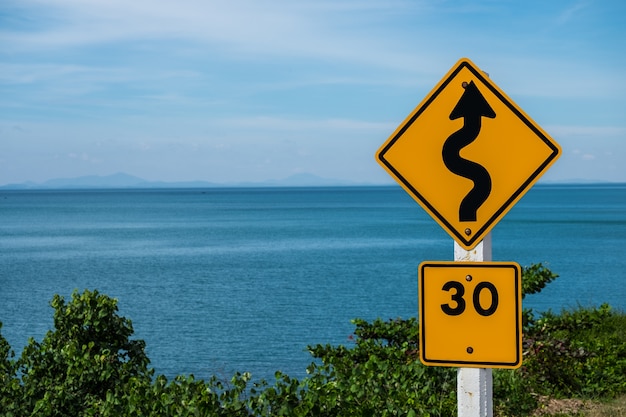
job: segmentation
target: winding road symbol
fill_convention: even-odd
[[[518,106],[482,71],[468,59],[462,57],[394,131],[376,153],[377,162],[427,211],[461,247],[467,250],[473,249],[536,182],[561,154],[560,146]]]
[[[459,210],[459,221],[463,222],[470,221],[476,221],[477,211],[490,195],[492,183],[488,171],[482,166],[472,161],[467,160],[460,156],[460,151],[475,140],[479,135],[482,124],[482,117],[495,118],[496,114],[480,92],[475,83],[472,81],[465,86],[465,91],[450,114],[450,121],[463,117],[464,121],[462,128],[450,135],[443,145],[442,154],[444,164],[453,173],[473,181],[474,186],[461,202]]]

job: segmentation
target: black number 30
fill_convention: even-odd
[[[479,282],[476,286],[473,292],[473,296],[472,300],[475,311],[482,316],[489,316],[495,313],[497,309],[499,301],[497,289],[492,283],[486,282]],[[454,302],[454,305],[446,304],[442,304],[441,308],[444,313],[448,315],[455,316],[462,314],[465,310],[466,306],[466,302],[463,297],[465,293],[465,288],[461,282],[455,281],[448,281],[443,285],[442,290],[447,291],[455,290],[450,299]],[[480,302],[480,298],[481,292],[486,289],[491,293],[491,303],[488,308],[483,308]]]

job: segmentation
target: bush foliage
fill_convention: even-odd
[[[452,368],[422,366],[419,360],[419,329],[416,319],[375,320],[371,322],[355,319],[354,346],[317,345],[308,347],[313,359],[307,370],[308,376],[299,380],[277,371],[274,382],[253,381],[249,373],[238,373],[229,381],[212,378],[206,381],[180,375],[169,382],[165,376],[155,376],[145,352],[145,342],[131,339],[133,330],[131,320],[118,316],[117,301],[96,291],[74,292],[69,302],[57,295],[50,301],[54,309],[54,327],[40,343],[31,339],[17,359],[6,340],[0,335],[0,416],[367,416],[456,416],[456,371]],[[557,314],[549,312],[535,316],[532,311],[524,311],[524,362],[519,370],[494,370],[494,406],[499,416],[527,416],[536,408],[538,396],[593,398],[609,398],[626,393],[626,316],[603,305],[597,308],[578,309]],[[524,294],[536,293],[557,276],[538,263],[523,270]]]

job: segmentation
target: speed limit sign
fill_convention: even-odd
[[[420,309],[420,358],[424,365],[490,368],[518,368],[522,364],[521,281],[521,267],[515,262],[436,262],[428,261],[420,264],[418,278]]]

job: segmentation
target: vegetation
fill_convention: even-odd
[[[214,377],[207,381],[197,380],[192,376],[178,376],[169,382],[165,376],[155,376],[145,352],[145,342],[131,339],[133,330],[131,320],[118,316],[117,301],[95,291],[74,292],[69,303],[56,294],[51,303],[54,309],[54,327],[39,343],[31,339],[17,359],[6,340],[0,335],[0,416],[366,416],[456,416],[456,372],[454,368],[426,367],[419,362],[418,325],[415,319],[366,322],[355,319],[354,347],[319,345],[308,347],[314,359],[307,370],[308,376],[300,381],[278,372],[274,382],[253,381],[248,373],[235,374],[229,382]],[[616,400],[611,407],[621,413],[626,387],[626,315],[613,311],[607,304],[594,308],[535,315],[532,311],[524,311],[524,363],[519,370],[494,370],[494,406],[497,416],[525,416],[545,406],[545,399],[574,398],[586,400]],[[557,276],[539,263],[523,269],[523,290],[525,294],[538,292]]]

